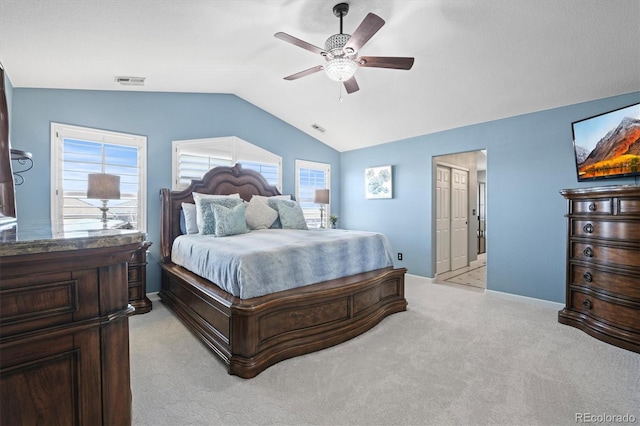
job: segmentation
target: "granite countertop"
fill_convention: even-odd
[[[65,230],[61,227],[52,227],[50,222],[22,223],[18,223],[3,227],[0,231],[0,256],[10,256],[61,251],[109,247],[143,242],[146,237],[145,233],[137,230],[123,229],[103,229],[99,226],[94,226],[95,229],[83,229]]]

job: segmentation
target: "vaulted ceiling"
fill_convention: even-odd
[[[339,20],[331,11],[338,1],[314,0],[0,0],[0,60],[15,87],[175,92],[233,93],[340,151],[350,150],[443,130],[640,90],[640,0],[349,0],[350,10],[344,21],[344,32],[352,33],[370,11],[387,22],[359,52],[365,56],[415,56],[415,64],[410,71],[369,68],[358,68],[356,75],[360,90],[351,95],[321,72],[288,82],[283,77],[324,63],[323,57],[273,37],[280,30],[322,48],[327,37],[339,32]],[[122,86],[115,82],[115,76],[146,76],[144,87]],[[313,128],[313,124],[325,129],[324,134]]]

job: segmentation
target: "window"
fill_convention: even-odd
[[[330,164],[300,160],[296,160],[296,198],[300,204],[303,210],[305,218],[309,227],[318,227],[323,226],[327,227],[328,217],[330,214],[330,204],[326,205],[322,205],[314,203],[315,189],[330,189]],[[322,214],[323,218],[321,224],[321,208],[323,209]]]
[[[174,190],[186,188],[193,179],[201,179],[207,171],[217,166],[231,166],[239,162],[246,169],[250,169],[261,173],[269,183],[281,189],[282,185],[281,168],[282,159],[277,155],[236,137],[223,137],[202,139],[174,141],[172,161],[173,165],[172,181]]]
[[[87,191],[88,173],[107,173],[120,176],[121,199],[108,201],[108,218],[112,227],[129,223],[136,229],[146,232],[146,137],[53,123],[51,127],[52,149],[52,184],[51,215],[53,228],[56,233],[100,228],[102,213],[99,208],[102,204],[100,200],[86,199]]]

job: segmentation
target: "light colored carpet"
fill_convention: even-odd
[[[134,425],[395,425],[494,425],[576,425],[576,413],[599,415],[632,415],[640,423],[640,355],[601,342],[576,329],[558,323],[556,310],[506,299],[482,292],[426,282],[409,276],[405,287],[410,310],[388,317],[370,331],[338,346],[278,363],[249,381],[228,375],[222,363],[197,341],[156,297],[151,313],[130,318],[130,346]]]

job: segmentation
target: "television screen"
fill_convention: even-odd
[[[573,140],[576,162],[578,181],[640,175],[640,103],[585,119],[572,123],[573,133]]]

